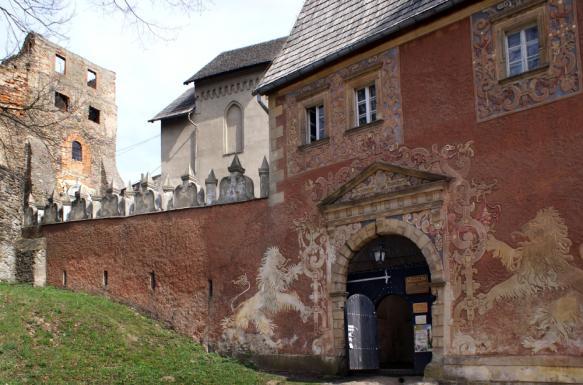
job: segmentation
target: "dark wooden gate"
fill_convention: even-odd
[[[349,364],[349,370],[370,370],[379,368],[379,358],[377,338],[377,322],[375,308],[372,302],[367,296],[360,294],[356,294],[349,297],[346,304],[346,324]]]

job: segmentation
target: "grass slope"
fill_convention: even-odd
[[[202,347],[187,338],[167,329],[127,307],[110,301],[105,298],[50,288],[33,288],[29,286],[0,284],[0,385],[11,384],[141,384],[252,384],[279,383],[279,378],[251,370],[232,360],[206,353]]]

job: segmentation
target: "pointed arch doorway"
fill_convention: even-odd
[[[431,308],[434,298],[430,291],[430,269],[420,249],[411,240],[399,235],[385,235],[370,241],[355,254],[348,265],[347,286],[347,294],[349,299],[353,296],[364,295],[374,303],[376,323],[376,341],[366,349],[378,349],[378,367],[396,374],[422,374],[426,366],[431,360]],[[363,337],[370,340],[367,334],[375,335],[375,330],[366,330]],[[349,350],[349,359],[355,360],[357,356]],[[356,368],[349,362],[351,368]]]

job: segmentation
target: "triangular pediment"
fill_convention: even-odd
[[[358,202],[396,194],[400,194],[421,189],[425,185],[433,184],[448,181],[450,178],[446,176],[418,170],[403,167],[387,163],[377,162],[368,167],[358,175],[321,201],[319,205],[321,207]]]

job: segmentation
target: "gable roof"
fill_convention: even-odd
[[[287,36],[253,45],[224,52],[215,57],[215,58],[187,80],[183,84],[188,84],[203,79],[223,74],[229,72],[261,64],[269,64],[276,57],[287,38]]]
[[[194,109],[195,105],[194,87],[189,87],[189,89],[187,90],[171,103],[156,115],[147,121],[151,123],[160,120],[179,116],[184,115],[190,112]]]
[[[263,95],[296,80],[301,76],[311,73],[336,60],[368,45],[386,38],[390,35],[419,23],[431,17],[444,12],[467,0],[306,0],[293,28],[279,55],[275,59],[255,91]]]

